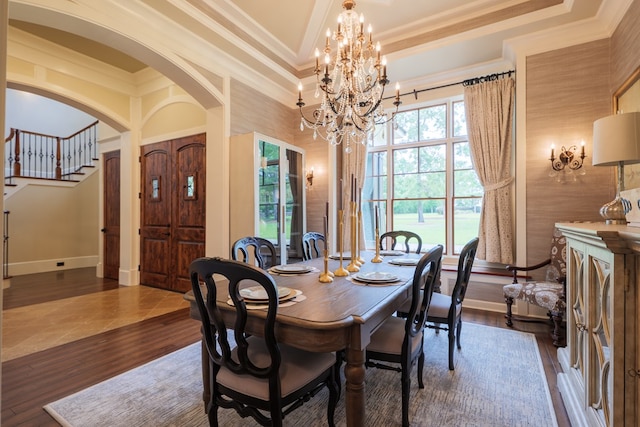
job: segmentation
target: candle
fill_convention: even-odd
[[[327,216],[324,216],[323,221],[324,233],[325,239],[327,238],[328,234],[328,221]]]
[[[375,205],[375,230],[378,231],[379,229],[379,214],[378,205]]]
[[[400,97],[399,88],[399,82],[396,82],[396,101],[398,101]]]
[[[354,197],[353,201],[356,202],[358,201],[357,195],[358,196],[357,178],[355,176],[354,178]]]
[[[372,43],[372,27],[370,23],[368,27],[369,39],[369,43]]]
[[[300,102],[302,100],[302,96],[301,95],[302,89],[303,87],[301,82],[299,82],[298,87],[299,94],[299,98]]]
[[[554,156],[554,148],[555,148],[554,144],[551,144],[551,159],[552,159],[556,158]]]
[[[364,17],[362,13],[360,16],[360,34],[362,35],[364,31]]]
[[[582,139],[581,144],[581,155],[584,159],[585,155],[585,143]]]
[[[351,174],[350,193],[350,201],[352,202],[356,201],[354,199],[355,194],[354,183],[354,176],[355,175]]]
[[[331,33],[329,28],[328,27],[326,34],[326,48],[329,48],[330,46],[330,39]]]
[[[319,70],[319,56],[320,54],[318,49],[316,47],[315,52],[315,56],[316,68],[316,72],[320,71]]]

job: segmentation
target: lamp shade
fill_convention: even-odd
[[[620,161],[624,164],[640,163],[640,112],[632,112],[630,113],[616,114],[599,119],[594,122],[593,145],[593,154],[592,161],[593,165],[606,166],[613,166],[618,165]]]

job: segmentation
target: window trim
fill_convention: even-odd
[[[386,124],[384,130],[385,143],[378,145],[370,144],[367,148],[367,156],[373,153],[386,152],[386,199],[371,199],[367,201],[373,204],[379,203],[385,205],[384,219],[380,223],[385,225],[385,230],[379,230],[380,234],[394,227],[388,222],[393,219],[393,205],[396,200],[418,200],[413,198],[403,199],[395,199],[393,191],[395,178],[393,164],[394,151],[400,149],[415,148],[441,144],[445,143],[446,156],[447,160],[445,170],[446,176],[444,201],[447,214],[445,218],[445,244],[445,257],[454,260],[459,256],[455,249],[454,220],[454,212],[453,207],[456,200],[460,199],[475,198],[466,196],[454,197],[454,176],[456,169],[454,169],[454,144],[462,142],[469,142],[468,135],[460,136],[454,136],[454,105],[458,102],[464,102],[464,95],[460,93],[449,97],[436,99],[410,105],[399,113],[443,105],[447,105],[446,124],[446,137],[434,139],[393,144],[393,131],[391,122]],[[477,197],[480,201],[482,196]]]

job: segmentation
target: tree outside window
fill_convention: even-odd
[[[377,204],[380,214],[380,234],[392,230],[408,230],[418,233],[423,241],[423,252],[438,244],[443,244],[448,255],[458,254],[464,244],[477,235],[483,191],[472,164],[467,136],[464,103],[461,99],[451,99],[447,102],[398,113],[394,125],[385,137],[383,130],[377,133],[367,155],[367,168],[363,196],[363,217],[367,247],[372,249],[376,245],[373,212]]]

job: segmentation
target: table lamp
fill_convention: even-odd
[[[607,224],[626,224],[625,212],[620,194],[624,189],[624,164],[640,163],[640,112],[630,112],[604,117],[594,122],[593,145],[593,166],[617,166],[617,190],[615,199],[601,207],[600,213]]]

